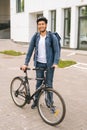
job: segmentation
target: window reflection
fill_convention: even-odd
[[[78,14],[80,14],[79,19],[79,29],[80,27],[79,34],[79,48],[82,49],[87,49],[87,6],[83,7],[80,7],[79,10],[80,13]]]
[[[19,12],[24,12],[24,0],[16,0],[16,11]]]
[[[64,46],[68,46],[69,48],[70,40],[70,33],[71,19],[71,9],[69,7],[68,9],[64,9]]]

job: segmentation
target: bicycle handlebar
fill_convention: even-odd
[[[30,68],[26,68],[25,70],[22,69],[22,67],[20,67],[20,70],[23,70],[25,74],[27,70],[32,70]]]
[[[55,67],[49,67],[45,69],[40,67],[34,68],[32,69],[27,67],[25,71],[23,72],[26,72],[28,70],[42,70],[46,71],[53,68]],[[19,69],[22,70],[22,68]]]
[[[46,69],[38,67],[37,68],[33,68],[33,70],[46,70]]]

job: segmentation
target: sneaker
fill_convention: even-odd
[[[37,108],[37,100],[35,100],[32,105],[31,107],[33,110],[36,106]]]

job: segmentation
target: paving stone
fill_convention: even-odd
[[[23,108],[18,108],[13,102],[11,98],[10,91],[10,84],[12,79],[16,76],[20,75],[24,75],[19,68],[24,62],[24,60],[25,56],[15,57],[6,56],[1,54],[0,55],[0,130],[86,130],[87,128],[87,70],[81,69],[74,66],[64,69],[56,69],[54,79],[54,88],[61,94],[65,101],[66,105],[66,116],[64,120],[60,125],[56,126],[50,126],[43,122],[38,113],[37,109],[33,110],[31,108],[31,104],[29,105],[27,105]],[[75,55],[67,56],[74,50],[65,50],[67,51],[62,50],[62,55],[60,56],[64,59],[72,59],[82,63],[87,63],[87,57],[84,55]],[[16,49],[17,50],[27,51],[27,44],[25,48],[25,46],[18,45],[11,42],[12,41],[8,42],[10,40],[0,41],[0,50],[7,49],[9,49],[8,44],[10,44],[9,46]],[[35,83],[33,80],[31,83],[31,91],[33,92],[35,88]],[[35,72],[30,70],[29,75],[33,77],[35,76]],[[31,59],[31,63],[30,66],[33,67],[33,63]],[[5,45],[6,43],[6,47]]]

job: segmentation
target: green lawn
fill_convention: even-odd
[[[63,68],[68,67],[72,65],[76,64],[76,62],[71,60],[60,60],[58,66],[59,68]]]
[[[26,53],[19,52],[12,50],[7,50],[3,51],[0,51],[0,53],[9,55],[13,56],[17,56],[24,55]]]

